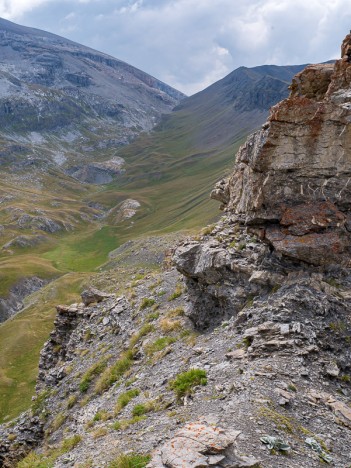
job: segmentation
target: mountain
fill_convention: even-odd
[[[0,19],[0,48],[2,59],[0,70],[0,120],[3,133],[16,131],[25,133],[29,143],[36,143],[35,135],[31,137],[31,132],[50,132],[63,138],[66,133],[66,140],[72,143],[80,139],[80,146],[92,146],[91,152],[96,145],[97,141],[88,134],[81,134],[79,130],[84,127],[97,135],[102,131],[101,140],[106,139],[107,128],[114,124],[114,137],[112,141],[107,140],[102,148],[114,147],[127,142],[142,130],[149,130],[159,121],[161,114],[169,112],[185,96],[178,91],[126,63],[107,55],[55,35],[42,31],[17,25],[8,21]]]
[[[109,56],[50,33],[17,25],[0,18],[0,51],[2,59],[0,67],[0,116],[2,147],[2,166],[20,162],[29,165],[63,168],[69,173],[88,181],[94,181],[94,169],[97,182],[111,180],[111,174],[120,172],[120,164],[101,165],[101,151],[105,161],[119,146],[127,144],[142,131],[148,131],[185,96],[178,91],[126,63]],[[84,170],[89,173],[84,176]]]
[[[350,315],[351,275],[350,174],[351,108],[349,104],[351,83],[351,37],[349,33],[342,44],[342,58],[334,64],[309,65],[293,78],[289,97],[272,107],[267,121],[247,139],[237,152],[231,173],[216,185],[212,197],[221,201],[224,212],[220,220],[191,237],[183,234],[163,236],[163,247],[170,246],[162,259],[156,249],[161,237],[131,240],[114,251],[110,265],[92,278],[90,286],[81,292],[81,298],[68,305],[58,305],[54,328],[41,351],[35,396],[28,411],[0,428],[0,461],[5,468],[52,467],[122,468],[128,466],[143,468],[215,467],[220,468],[318,468],[323,463],[338,467],[350,466],[351,417],[350,398],[351,364],[351,326]]]
[[[147,211],[141,209],[133,219],[133,231],[138,232],[159,229],[175,230],[187,227],[198,227],[205,220],[209,223],[216,213],[216,205],[208,198],[208,187],[213,185],[224,174],[229,172],[232,165],[232,156],[249,133],[264,123],[268,115],[269,107],[288,96],[288,86],[293,76],[304,68],[303,64],[296,66],[262,66],[251,68],[242,67],[234,71],[224,78],[195,95],[185,99],[155,127],[154,131],[147,135],[143,134],[129,145],[121,149],[117,154],[126,161],[126,171],[118,179],[118,188],[126,191],[145,203]],[[125,240],[130,231],[129,223],[119,232]],[[113,187],[108,187],[107,193],[113,193]]]

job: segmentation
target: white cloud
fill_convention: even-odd
[[[327,60],[335,57],[342,39],[349,30],[351,22],[351,12],[348,0],[238,0],[137,0],[0,0],[0,15],[27,25],[44,29],[60,34],[66,34],[71,39],[110,54],[144,70],[178,88],[189,93],[200,89],[240,66],[252,66],[271,63],[282,64],[294,64]]]
[[[23,14],[36,8],[45,3],[46,3],[52,0],[0,0],[0,16],[4,18],[9,20],[18,18]]]

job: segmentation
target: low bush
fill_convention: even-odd
[[[178,374],[175,379],[170,382],[170,388],[175,392],[178,399],[184,396],[191,394],[193,391],[194,387],[201,385],[207,385],[207,375],[205,370],[197,369],[192,369],[186,372]]]

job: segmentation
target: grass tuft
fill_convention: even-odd
[[[118,397],[117,402],[115,408],[115,414],[118,414],[123,408],[127,406],[132,399],[136,397],[140,394],[140,390],[138,389],[131,389],[122,394]]]
[[[81,380],[79,384],[79,388],[82,393],[86,392],[89,388],[93,379],[97,376],[101,374],[106,368],[107,364],[107,359],[105,358],[95,363],[86,371]]]
[[[192,369],[186,372],[178,374],[175,379],[170,382],[170,388],[176,393],[177,399],[181,399],[180,398],[190,394],[193,392],[194,387],[201,385],[207,385],[207,375],[205,370],[197,369]]]
[[[134,453],[129,454],[123,454],[119,456],[108,465],[108,468],[145,468],[151,459],[151,455],[146,455]]]
[[[163,337],[159,338],[152,343],[151,343],[146,346],[145,347],[145,351],[148,356],[151,356],[157,352],[161,351],[168,346],[173,343],[177,340],[173,337],[165,336],[167,337]]]
[[[122,377],[125,372],[130,369],[133,363],[133,353],[130,349],[122,354],[119,360],[113,365],[106,368],[103,372],[98,379],[95,384],[94,390],[96,394],[101,394],[109,388]]]

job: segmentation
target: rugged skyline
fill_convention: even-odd
[[[39,28],[58,34],[126,61],[189,95],[203,89],[241,65],[250,66],[269,64],[283,65],[288,64],[315,63],[339,57],[339,44],[350,28],[351,15],[348,0],[336,0],[329,2],[314,0],[307,2],[300,0],[239,0],[235,2],[228,0],[218,0],[214,2],[207,0],[110,0],[1,0],[0,5],[0,16],[27,26]]]

